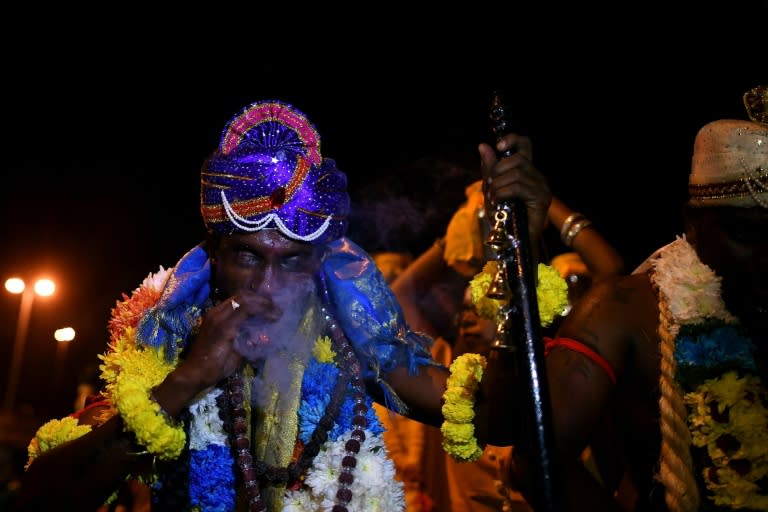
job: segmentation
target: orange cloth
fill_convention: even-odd
[[[467,200],[454,214],[446,229],[444,257],[447,264],[463,275],[470,277],[479,271],[485,258],[484,249],[478,214],[483,207],[482,181],[478,180],[470,185],[465,190]]]

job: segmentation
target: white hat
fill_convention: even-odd
[[[694,206],[710,206],[761,207],[768,208],[768,124],[763,123],[766,111],[762,110],[768,103],[768,88],[761,86],[752,90],[745,95],[745,102],[752,121],[727,119],[711,122],[700,129],[695,140],[689,184],[690,204]],[[755,110],[756,102],[760,109]]]

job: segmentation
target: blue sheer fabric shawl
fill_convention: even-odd
[[[407,413],[407,408],[394,391],[380,376],[400,366],[408,368],[410,374],[416,373],[417,367],[426,365],[441,366],[431,359],[430,347],[433,340],[427,336],[410,330],[406,323],[400,306],[370,255],[349,239],[343,237],[328,244],[329,252],[324,261],[319,279],[329,307],[353,346],[362,366],[364,378],[374,380],[382,387],[387,407],[401,413]],[[202,245],[198,245],[185,254],[174,267],[160,299],[138,323],[136,338],[138,344],[162,350],[168,362],[175,360],[189,341],[192,328],[203,312],[210,295],[211,266],[208,256]]]

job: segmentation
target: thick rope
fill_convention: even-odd
[[[670,512],[694,512],[699,509],[700,501],[697,484],[693,472],[693,467],[690,449],[691,441],[687,421],[687,409],[683,399],[683,393],[675,379],[676,365],[674,355],[675,341],[679,328],[673,321],[671,313],[664,300],[659,300],[660,322],[659,329],[661,362],[660,360],[660,425],[662,438],[658,479],[665,487],[665,501]]]

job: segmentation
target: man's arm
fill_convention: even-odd
[[[551,199],[551,193],[545,178],[531,163],[531,146],[529,138],[510,133],[496,144],[496,150],[501,152],[512,149],[513,155],[498,160],[495,149],[486,144],[480,144],[478,148],[481,159],[482,172],[485,182],[486,210],[492,211],[489,204],[514,199],[522,201],[527,207],[530,238],[532,249],[538,246],[544,228]],[[443,419],[441,408],[448,372],[444,369],[433,367],[422,367],[417,375],[409,375],[406,368],[398,368],[384,377],[408,406],[410,410],[409,417],[434,426],[441,426]],[[486,431],[487,411],[478,404],[478,408],[481,412],[475,420],[481,434]],[[534,254],[533,263],[537,263],[537,254]],[[479,395],[478,400],[482,401],[483,397]],[[370,387],[375,391],[375,386]]]
[[[574,237],[571,243],[571,248],[578,253],[592,277],[596,281],[608,276],[619,275],[624,272],[624,262],[622,257],[614,247],[596,230],[595,226],[591,224],[578,232],[578,236]],[[553,196],[548,215],[549,220],[554,228],[561,232],[564,223],[569,216],[576,213],[561,200]]]
[[[138,468],[140,463],[147,461],[145,457],[130,454],[141,450],[135,446],[130,435],[124,432],[121,417],[115,416],[85,435],[42,454],[32,462],[23,477],[21,489],[17,497],[17,511],[57,510],[96,510],[118,489],[130,472]]]
[[[136,444],[132,434],[125,431],[124,422],[118,414],[79,438],[60,445],[40,455],[29,467],[23,477],[21,490],[18,496],[19,510],[35,511],[50,508],[62,510],[96,510],[122,484],[127,476],[152,459],[152,455],[138,456],[134,454],[145,451],[144,447]],[[185,359],[165,377],[162,383],[147,392],[150,400],[156,401],[168,416],[177,417],[199,392],[217,383],[237,368],[242,357],[234,351],[232,343],[240,323],[250,315],[261,313],[261,302],[250,296],[241,296],[239,302],[241,307],[235,310],[227,300],[208,311]],[[81,418],[81,423],[89,422],[87,418]]]

